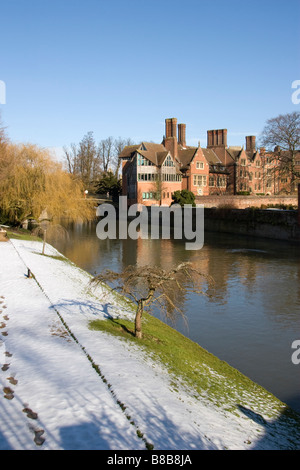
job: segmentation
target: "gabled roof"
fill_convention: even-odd
[[[125,146],[121,153],[120,152],[119,158],[132,158],[137,151],[143,156],[154,164],[157,165],[157,154],[162,152],[166,152],[166,151],[165,147],[161,144],[150,143],[146,142],[143,142],[137,145]]]
[[[161,167],[164,162],[166,158],[169,154],[172,155],[168,152],[170,151],[164,151],[160,152],[157,152],[157,165]]]
[[[228,171],[224,165],[221,160],[216,154],[213,149],[209,148],[210,149],[202,149],[204,155],[206,159],[210,166],[210,172],[213,173],[221,173],[226,174],[229,172]]]
[[[171,155],[169,151],[165,148],[163,144],[158,144],[150,142],[143,142],[138,145],[126,146],[122,151],[119,156],[119,158],[132,158],[136,152],[137,152],[152,163],[157,166],[161,166],[164,162],[168,155]],[[173,159],[176,166],[179,164],[178,159],[175,159],[171,156]]]
[[[222,164],[222,162],[218,156],[216,154],[213,149],[209,148],[209,149],[202,148],[202,151],[207,161],[210,165],[213,165]]]
[[[252,160],[254,161],[257,157],[261,158],[261,156],[259,150],[256,150],[253,155]]]
[[[198,147],[189,147],[185,148],[182,147],[178,148],[178,159],[181,164],[181,165],[180,169],[186,169],[193,159],[198,149]]]
[[[139,145],[135,145],[125,146],[121,153],[119,154],[119,158],[128,158],[132,157],[134,153],[140,146],[140,143]]]
[[[259,151],[256,149],[252,149],[254,150],[245,150],[245,154],[247,155],[249,161],[253,162],[255,159],[258,154],[259,156]]]
[[[150,143],[146,142],[142,142],[137,151],[143,156],[155,165],[160,166],[168,154],[169,153],[166,149],[163,144]]]
[[[257,150],[253,151],[246,151],[243,147],[237,159],[246,157],[248,161],[249,164],[253,162],[255,159],[256,155],[259,155],[259,152]]]
[[[239,157],[242,152],[243,148],[241,147],[230,147],[226,148],[226,150],[229,155],[235,162],[237,161]]]

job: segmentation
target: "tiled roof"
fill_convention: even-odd
[[[158,166],[160,166],[166,157],[168,153],[166,149],[163,144],[150,143],[146,142],[142,142],[141,146],[143,149],[138,149],[139,153],[142,155],[154,164]],[[146,150],[144,150],[145,147]]]
[[[119,158],[128,158],[132,156],[133,156],[133,154],[140,146],[140,144],[138,145],[125,146],[121,153],[120,152]]]
[[[250,161],[253,161],[258,154],[259,156],[259,151],[257,150],[253,150],[255,151],[245,151],[245,152],[247,156]]]
[[[213,150],[214,149],[208,149],[202,148],[202,151],[208,163],[213,165],[220,164],[222,163],[220,159]]]
[[[237,160],[242,151],[242,147],[228,147],[226,150],[230,157],[235,161]]]
[[[214,149],[202,149],[204,155],[206,159],[210,166],[210,172],[213,173],[219,173],[226,174],[229,172],[228,171],[220,159],[213,150]]]
[[[185,169],[189,165],[193,158],[198,148],[196,147],[188,147],[186,148],[179,148],[178,151],[178,159],[181,164],[181,169]]]
[[[158,152],[157,153],[157,165],[160,166],[162,165],[165,159],[169,153],[169,152],[165,150],[166,151]]]
[[[161,166],[169,153],[169,151],[165,148],[163,144],[158,144],[150,142],[143,142],[139,145],[127,146],[125,147],[119,156],[119,158],[128,158],[133,156],[136,151],[152,163],[157,166]],[[178,161],[175,160],[175,165],[178,166]]]

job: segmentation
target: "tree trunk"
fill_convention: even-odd
[[[142,322],[143,306],[143,302],[141,299],[138,303],[135,320],[135,337],[139,338],[140,340],[142,337]]]

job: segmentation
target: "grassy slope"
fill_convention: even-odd
[[[244,414],[265,427],[266,433],[278,437],[282,435],[286,441],[290,443],[292,449],[298,448],[300,440],[300,415],[295,412],[269,392],[232,367],[158,319],[144,313],[144,336],[142,340],[134,338],[134,326],[132,322],[124,319],[94,320],[89,324],[92,329],[108,333],[133,343],[141,348],[144,357],[159,363],[168,370],[170,377],[170,385],[175,392],[179,392],[182,387],[192,396],[197,399],[209,403],[219,409],[221,413],[225,413],[229,419],[231,414],[239,415]]]
[[[250,410],[260,419],[264,421],[263,415],[266,419],[276,419],[280,416],[280,424],[290,428],[294,438],[300,437],[300,416],[283,403],[269,392],[229,365],[204,349],[183,335],[153,316],[144,313],[143,322],[143,328],[144,336],[142,340],[137,340],[134,336],[134,324],[126,319],[95,320],[89,324],[92,329],[106,332],[127,341],[132,342],[140,347],[145,356],[159,363],[169,371],[172,389],[176,391],[182,386],[194,397],[207,400],[223,410],[237,413],[239,408]],[[21,238],[25,240],[41,240],[26,233],[17,233],[7,232],[10,238]],[[125,299],[115,292],[111,292],[119,303],[128,309],[130,305]],[[67,258],[57,257],[56,260],[67,261]]]
[[[158,319],[144,313],[144,339],[138,340],[133,336],[134,326],[132,322],[122,319],[98,320],[91,322],[90,327],[97,330],[104,331],[139,345],[143,349],[147,356],[162,363],[168,370],[173,380],[173,384],[175,391],[178,383],[188,389],[193,395],[202,397],[212,402],[217,406],[224,407],[233,411],[236,407],[237,403],[242,406],[250,406],[257,411],[272,417],[277,410],[281,412],[288,407],[266,390],[226,363],[205,350],[198,345]],[[268,402],[270,404],[269,411],[267,406]]]
[[[32,241],[42,241],[42,239],[38,237],[32,236],[28,230],[22,229],[14,230],[8,230],[7,233],[8,238],[17,239],[27,240]]]

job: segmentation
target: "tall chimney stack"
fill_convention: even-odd
[[[176,137],[176,141],[177,139],[177,118],[169,118],[165,120],[165,137],[167,138],[172,137]]]
[[[186,147],[186,124],[178,124],[178,143],[184,147]]]
[[[227,129],[221,129],[217,130],[211,130],[207,131],[207,147],[227,147]]]
[[[172,133],[171,126],[171,119],[166,119],[165,122],[165,138],[169,138],[170,137]]]
[[[255,150],[256,142],[256,137],[254,136],[246,136],[246,151],[248,151],[250,152]]]
[[[177,157],[177,118],[169,118],[165,120],[165,138],[163,142],[167,150],[171,153],[173,157]]]

